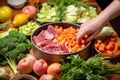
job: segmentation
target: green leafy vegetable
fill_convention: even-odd
[[[88,4],[83,2],[79,0],[68,0],[70,1],[66,0],[55,0],[55,6],[57,14],[57,15],[60,19],[61,21],[72,22],[80,22],[81,18],[83,18],[88,17],[93,18],[97,16],[96,9]],[[74,13],[76,14],[71,14]],[[73,19],[75,20],[70,20]]]
[[[64,61],[61,67],[62,75],[62,77],[57,80],[106,80],[108,79],[104,76],[102,76],[106,73],[108,73],[120,70],[120,64],[118,64],[114,66],[108,66],[108,64],[106,64],[110,61],[105,61],[104,58],[100,57],[99,55],[95,55],[95,56],[90,58],[86,61],[81,58],[79,57],[81,56],[76,55],[72,55],[67,58],[71,60],[70,63],[65,63]]]
[[[15,30],[11,30],[8,35],[2,38],[0,38],[0,65],[4,65],[2,66],[9,64],[9,65],[15,74],[17,73],[17,62],[21,59],[26,56],[26,54],[31,48],[31,44],[30,39],[29,41],[23,33],[20,33]]]
[[[1,33],[0,34],[0,38],[2,38],[9,34],[9,33],[11,30],[15,30],[15,28],[11,28],[6,31]]]
[[[42,7],[39,11],[37,15],[37,21],[46,22],[55,22],[59,21],[59,17],[57,17],[57,13],[55,7],[53,7],[47,3],[43,3],[42,6]]]
[[[84,18],[89,18],[91,19],[96,17],[97,15],[96,7],[95,9],[94,7],[89,5],[90,4],[85,3],[85,1],[83,0],[79,1],[81,0],[68,0],[70,1],[66,0],[50,0],[47,2],[52,2],[55,4],[43,3],[42,6],[37,15],[37,20],[43,22],[60,22],[58,21],[67,22],[79,22]]]

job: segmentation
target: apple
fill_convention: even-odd
[[[25,5],[27,6],[23,7],[22,12],[24,14],[28,14],[29,16],[29,18],[34,18],[37,12],[37,8],[35,6],[31,5]]]
[[[37,61],[36,57],[35,56],[31,54],[27,54],[26,57],[31,59],[32,61],[33,59],[33,62]]]
[[[26,57],[22,59],[18,62],[18,67],[17,67],[19,72],[23,74],[27,73],[31,73],[33,68],[33,64],[34,64],[33,60],[30,59]]]
[[[38,60],[34,63],[33,68],[34,73],[38,75],[39,76],[40,76],[46,73],[47,72],[48,64],[44,59],[40,59]]]
[[[44,74],[38,79],[41,80],[53,80],[54,78],[54,76],[48,74]]]

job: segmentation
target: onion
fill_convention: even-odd
[[[30,18],[34,18],[37,12],[37,8],[35,6],[31,5],[29,5],[25,6],[22,10],[23,15],[24,14],[28,14]]]

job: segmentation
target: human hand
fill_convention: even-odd
[[[113,0],[113,2],[107,7],[95,18],[91,20],[90,21],[83,24],[81,26],[77,34],[76,35],[78,44],[79,43],[81,39],[82,39],[84,35],[88,35],[89,36],[86,41],[87,42],[88,42],[95,38],[100,31],[101,31],[103,27],[107,22],[120,15],[120,11],[119,13],[120,9],[120,1],[118,0]]]
[[[78,44],[80,41],[84,36],[84,35],[88,35],[89,36],[86,41],[87,42],[88,42],[94,39],[97,35],[102,29],[103,27],[102,28],[103,24],[101,23],[102,22],[96,19],[92,19],[94,20],[91,20],[85,23],[81,24],[81,25],[77,34],[76,35]]]

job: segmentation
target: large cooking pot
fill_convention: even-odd
[[[83,59],[87,59],[89,56],[89,51],[90,53],[89,49],[90,45],[91,42],[88,43],[85,47],[74,53],[68,54],[55,54],[44,51],[36,46],[33,40],[33,36],[38,35],[41,31],[42,29],[46,30],[48,26],[49,25],[53,25],[53,26],[57,25],[58,26],[62,26],[63,28],[67,28],[71,26],[75,28],[79,28],[80,26],[80,25],[72,23],[62,22],[56,22],[52,23],[47,23],[42,25],[34,31],[32,35],[31,36],[32,48],[36,58],[38,59],[42,58],[46,60],[49,64],[56,62],[61,62],[61,59],[67,60],[66,57],[72,54],[79,54]]]

